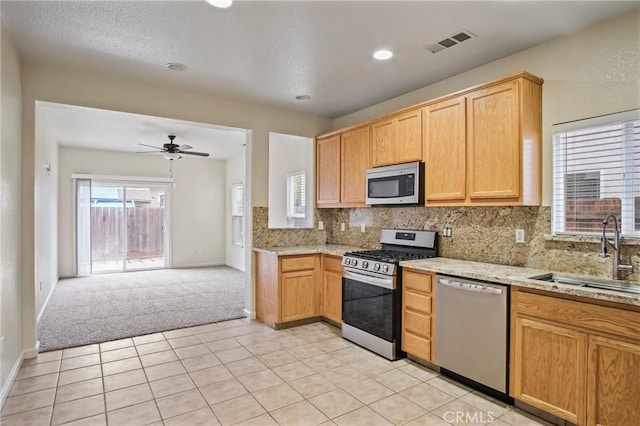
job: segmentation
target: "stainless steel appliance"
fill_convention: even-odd
[[[434,362],[441,367],[441,372],[472,380],[470,384],[492,393],[491,389],[506,398],[508,390],[508,320],[509,290],[508,286],[443,275],[436,275],[435,298],[435,355]]]
[[[366,171],[366,203],[372,205],[381,204],[392,205],[396,204],[407,205],[423,203],[424,199],[424,163],[420,162],[411,162],[402,164],[373,168]]]
[[[403,357],[400,340],[401,336],[402,276],[399,261],[433,257],[437,255],[437,233],[430,231],[400,230],[383,229],[381,235],[382,250],[375,250],[346,253],[343,258],[343,311],[342,336],[386,358],[393,360]]]

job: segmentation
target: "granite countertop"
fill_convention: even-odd
[[[261,248],[259,247],[254,247],[252,251],[271,254],[280,256],[285,255],[295,255],[314,254],[318,253],[331,255],[342,256],[347,252],[364,250],[360,247],[343,245],[334,245],[329,244],[325,245],[295,246],[278,246]]]
[[[547,274],[553,271],[469,261],[438,257],[429,259],[406,261],[399,263],[403,267],[457,276],[465,278],[481,280],[528,288],[548,291],[557,293],[583,297],[618,303],[640,306],[640,295],[625,293],[619,291],[580,287],[574,285],[543,281],[530,278]],[[588,279],[593,277],[579,276],[581,275],[561,272],[559,275]],[[624,282],[629,285],[640,285],[636,283]],[[607,281],[599,278],[600,281]]]

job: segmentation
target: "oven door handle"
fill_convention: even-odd
[[[347,271],[343,271],[343,278],[352,280],[388,289],[393,290],[395,289],[394,282],[393,278],[384,279],[361,274],[357,274],[352,272]]]

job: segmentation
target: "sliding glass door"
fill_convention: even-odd
[[[167,224],[169,219],[167,206],[168,194],[168,185],[151,185],[143,183],[98,181],[91,182],[90,201],[90,219],[79,206],[86,205],[86,190],[77,185],[77,243],[78,275],[86,273],[86,268],[80,267],[86,264],[90,254],[91,273],[116,272],[135,270],[163,268],[167,266]],[[90,236],[90,248],[87,247],[87,231]],[[85,224],[88,219],[91,225]]]

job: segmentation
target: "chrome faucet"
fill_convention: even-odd
[[[621,272],[626,271],[630,272],[634,270],[632,265],[620,264],[620,236],[618,226],[618,221],[615,215],[610,214],[603,220],[603,228],[601,240],[601,248],[600,257],[604,258],[608,257],[607,250],[607,243],[613,247],[614,251],[612,270],[612,279],[621,279]],[[606,235],[607,226],[611,218],[613,220],[615,229],[614,230],[614,243],[610,242]]]

